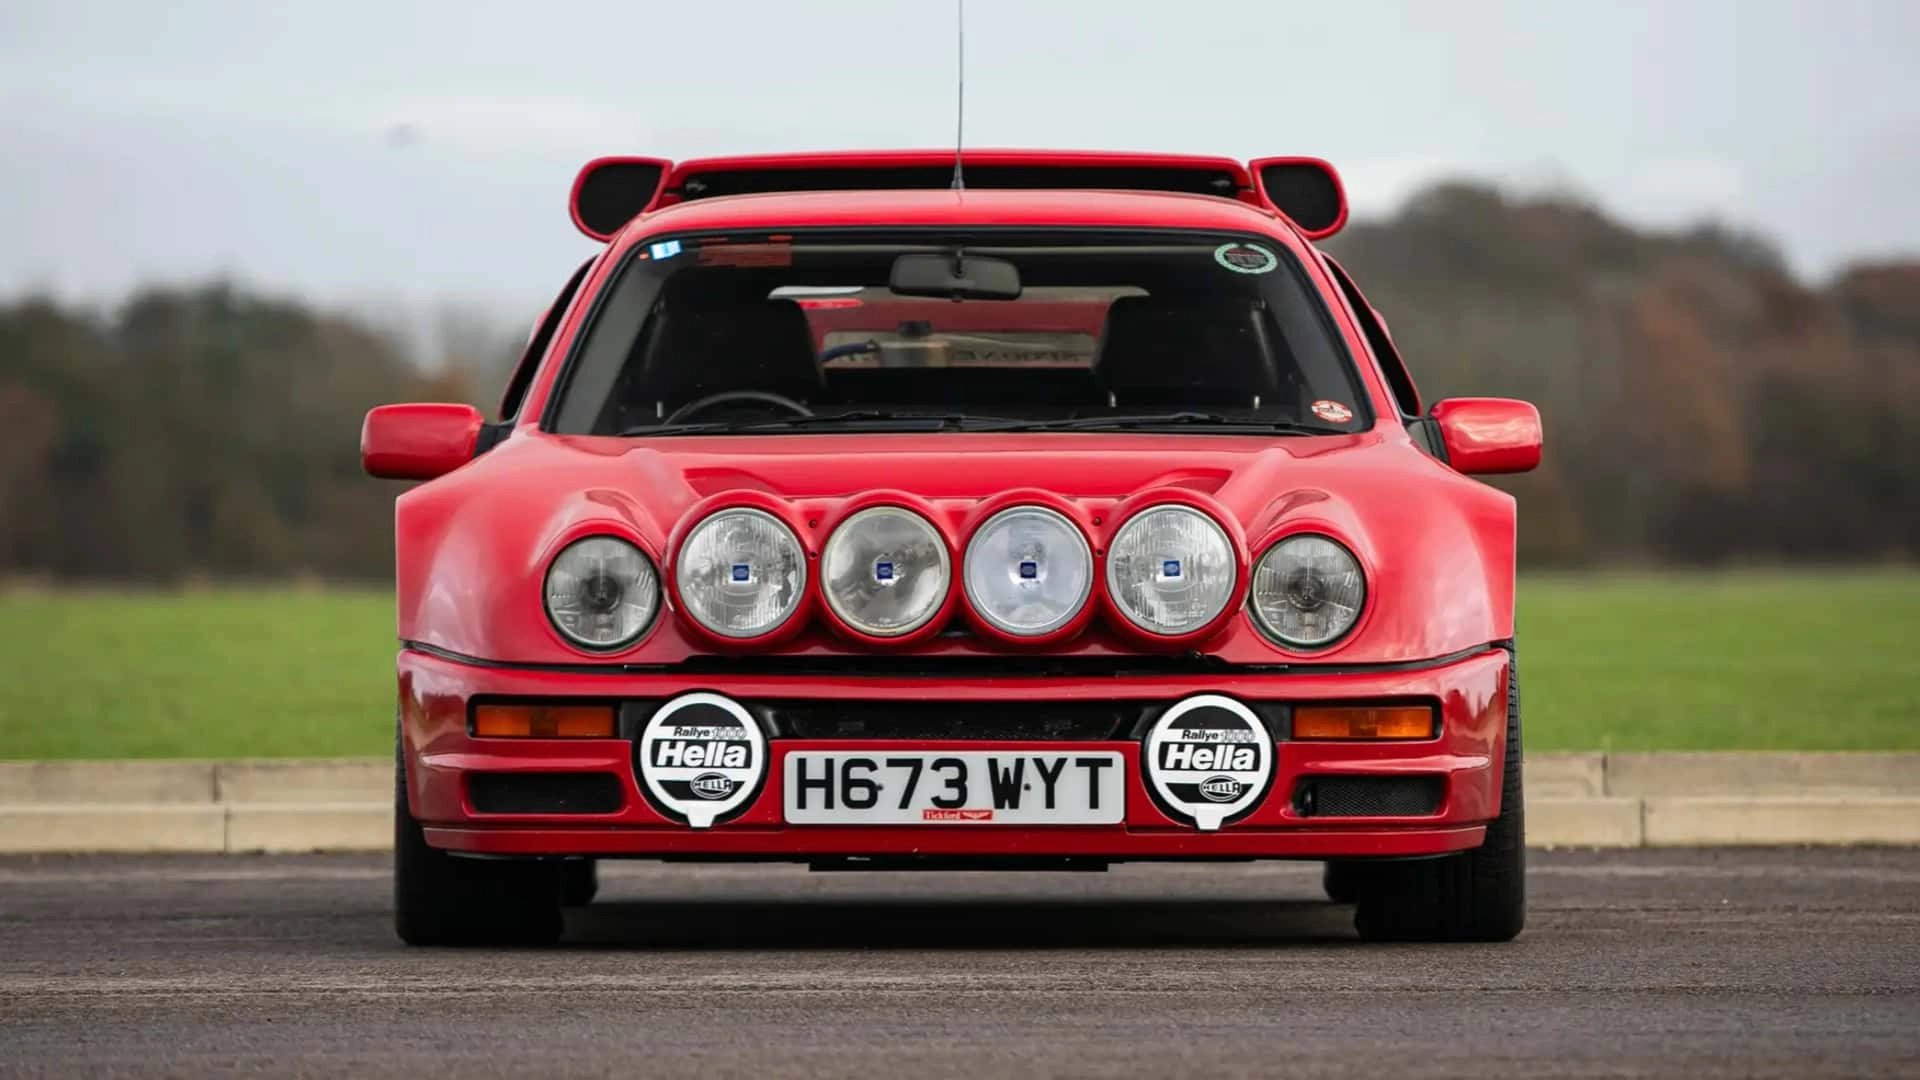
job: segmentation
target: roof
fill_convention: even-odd
[[[641,215],[624,229],[621,245],[664,232],[863,226],[999,226],[1165,228],[1262,233],[1293,245],[1299,242],[1278,214],[1262,207],[1214,196],[1158,192],[1049,190],[890,190],[810,192],[727,196],[682,203]]]

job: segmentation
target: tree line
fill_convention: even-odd
[[[1549,450],[1539,472],[1501,483],[1520,496],[1522,561],[1532,566],[1906,559],[1920,551],[1920,443],[1907,422],[1920,408],[1920,262],[1857,265],[1818,285],[1798,281],[1763,237],[1714,226],[1674,232],[1635,231],[1574,198],[1509,196],[1486,186],[1452,183],[1425,190],[1390,219],[1354,224],[1330,245],[1380,312],[1428,401],[1455,395],[1509,395],[1536,401],[1545,418]],[[366,408],[395,400],[493,401],[518,342],[470,319],[446,326],[442,355],[423,359],[402,334],[352,314],[220,284],[143,289],[110,311],[28,296],[0,306],[0,574],[166,582],[198,577],[380,579],[391,575],[391,501],[399,487],[360,474],[356,434]]]
[[[1665,233],[1636,231],[1571,198],[1515,199],[1476,184],[1444,184],[1420,193],[1389,221],[1356,225],[1330,245],[1382,312],[1425,397],[1489,393],[1533,400],[1542,410],[1548,449],[1539,471],[1504,484],[1521,500],[1521,558],[1530,564],[1623,564],[1906,559],[1920,552],[1920,444],[1908,422],[1920,409],[1920,261],[1853,265],[1817,287],[1798,281],[1763,237],[1715,226]]]
[[[366,409],[391,400],[472,400],[475,381],[463,364],[420,364],[399,334],[348,315],[217,285],[142,290],[109,314],[29,297],[0,310],[0,572],[72,578],[172,581],[195,577],[376,579],[391,574],[392,500],[401,485],[370,480],[359,470],[358,430]]]

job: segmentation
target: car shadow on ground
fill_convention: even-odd
[[[728,949],[892,948],[897,949],[978,948],[1180,948],[1354,942],[1351,907],[1311,901],[1204,900],[911,901],[798,900],[613,901],[568,911],[562,947],[611,949],[653,947]]]

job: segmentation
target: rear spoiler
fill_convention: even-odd
[[[682,202],[718,196],[776,192],[945,189],[951,186],[956,159],[953,151],[895,151],[772,155],[698,159],[675,164],[661,158],[605,157],[590,161],[577,175],[570,199],[571,217],[581,233],[606,242],[638,214]],[[1246,165],[1225,157],[1094,152],[1062,152],[982,149],[965,151],[965,183],[968,188],[1013,189],[1140,190],[1212,195],[1273,209],[1289,218],[1310,241],[1335,234],[1347,221],[1347,205],[1340,178],[1330,163],[1311,157],[1264,157]]]

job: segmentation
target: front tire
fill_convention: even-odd
[[[1525,855],[1521,733],[1516,653],[1510,652],[1506,741],[1500,810],[1479,848],[1439,858],[1371,866],[1360,883],[1354,926],[1364,939],[1378,941],[1508,941],[1520,934],[1525,922]]]
[[[422,827],[411,815],[406,792],[404,768],[396,746],[394,870],[395,929],[400,941],[413,946],[473,945],[548,945],[558,940],[562,929],[559,874],[551,863],[461,858],[427,845]]]
[[[1347,861],[1328,861],[1323,868],[1323,889],[1329,900],[1339,904],[1353,904],[1359,899],[1365,874],[1365,865]]]
[[[561,903],[567,907],[583,907],[592,903],[598,893],[597,859],[570,859],[560,865],[560,887]]]

